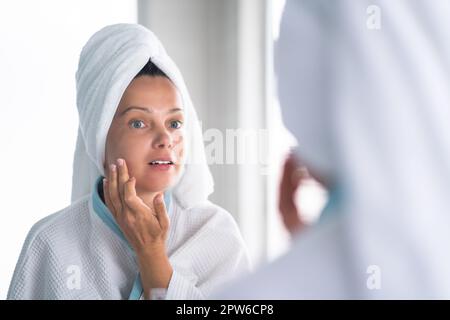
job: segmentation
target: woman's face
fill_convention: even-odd
[[[105,155],[106,161],[104,173],[108,172],[108,166],[120,158],[126,161],[130,177],[136,177],[136,193],[155,192],[161,192],[172,186],[176,181],[182,169],[184,158],[184,148],[183,109],[180,96],[176,88],[169,79],[159,76],[154,77],[146,76],[140,76],[132,81],[125,91],[122,97],[107,136]]]

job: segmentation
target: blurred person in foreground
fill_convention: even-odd
[[[280,190],[280,208],[285,224],[296,236],[288,253],[222,293],[221,298],[248,299],[450,299],[450,293],[450,147],[450,41],[449,1],[436,0],[359,1],[291,0],[286,4],[275,54],[278,89],[284,122],[298,141],[298,147],[286,163]],[[299,184],[299,161],[329,190],[330,199],[318,223],[311,227],[304,227],[294,200],[295,191]]]

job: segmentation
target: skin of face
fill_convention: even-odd
[[[184,161],[184,115],[181,96],[176,88],[169,79],[159,76],[154,77],[146,76],[140,76],[131,82],[124,93],[115,114],[107,136],[105,151],[105,161],[104,165],[105,173],[109,172],[109,165],[116,164],[118,158],[125,159],[130,177],[136,177],[136,193],[146,202],[150,202],[156,194],[165,191],[176,183],[182,170]],[[165,160],[170,159],[175,163],[167,169],[161,169],[161,166],[153,166],[148,163],[160,159]]]

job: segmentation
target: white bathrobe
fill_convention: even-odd
[[[135,255],[127,243],[108,226],[95,211],[93,207],[93,195],[83,197],[66,208],[41,220],[33,226],[26,239],[8,293],[8,299],[132,299],[131,292],[139,272]],[[249,264],[245,247],[237,226],[229,213],[208,201],[187,209],[182,209],[176,199],[171,199],[169,215],[171,225],[167,241],[167,252],[174,271],[168,287],[166,299],[202,299],[227,281],[248,269]]]
[[[230,213],[206,200],[213,189],[213,184],[206,160],[199,121],[180,72],[155,35],[143,26],[132,24],[117,24],[103,28],[92,36],[82,50],[77,73],[77,104],[79,119],[78,139],[74,156],[72,204],[66,208],[41,220],[33,226],[27,237],[15,269],[8,294],[8,299],[137,299],[142,298],[142,289],[135,254],[118,227],[108,209],[100,199],[99,183],[105,175],[104,168],[106,136],[123,93],[134,77],[150,59],[171,79],[181,95],[185,116],[185,163],[179,180],[172,189],[165,192],[165,199],[170,221],[170,228],[167,243],[167,253],[173,269],[173,273],[166,294],[166,299],[202,299],[230,278],[248,270],[249,262],[244,242]]]

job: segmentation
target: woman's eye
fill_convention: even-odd
[[[181,128],[182,124],[182,122],[177,120],[178,121],[171,121],[170,124],[170,128],[174,129],[178,129]]]
[[[144,127],[145,127],[145,125],[143,121],[141,120],[134,120],[130,122],[131,126],[136,129],[140,129]]]

